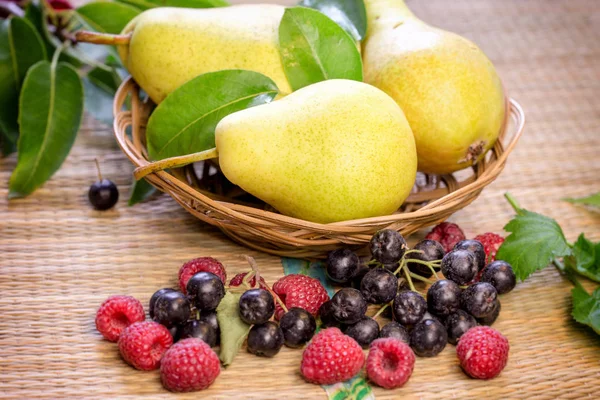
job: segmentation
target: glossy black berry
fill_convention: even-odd
[[[461,293],[461,308],[476,318],[483,318],[488,316],[495,310],[497,299],[497,291],[490,283],[484,282],[479,282],[468,287]]]
[[[173,339],[173,341],[174,343],[178,341],[180,337],[179,335],[180,333],[181,326],[179,325],[175,325],[167,328]]]
[[[343,288],[336,293],[331,300],[334,318],[339,322],[343,324],[352,324],[358,322],[365,315],[367,308],[367,303],[359,290],[352,288]]]
[[[220,278],[216,275],[209,272],[199,272],[190,278],[186,286],[187,292],[196,307],[200,310],[214,310],[218,305],[224,296],[225,292],[224,286]]]
[[[472,281],[478,272],[478,266],[475,257],[472,252],[465,250],[453,250],[445,255],[442,260],[441,269],[444,276],[460,285],[464,285]]]
[[[480,241],[474,240],[466,239],[468,240],[463,240],[459,242],[455,245],[454,250],[466,250],[472,252],[475,257],[475,259],[479,272],[485,267],[486,261],[486,255],[485,250]]]
[[[334,313],[334,308],[330,299],[320,306],[318,313],[321,323],[322,327],[326,328],[331,327],[336,327],[341,328],[341,323],[335,318]]]
[[[444,279],[445,280],[439,280],[432,284],[427,293],[428,310],[432,313],[441,317],[446,317],[460,308],[461,300],[461,290],[458,284],[453,281]]]
[[[370,248],[373,258],[383,264],[390,264],[397,263],[403,256],[407,248],[406,241],[400,233],[394,230],[389,229],[385,229],[376,233],[370,240]]]
[[[261,324],[266,322],[274,315],[275,308],[273,296],[266,289],[257,288],[255,289],[251,289],[243,293],[239,300],[239,314],[241,319],[248,324]]]
[[[273,357],[279,352],[284,343],[284,336],[282,331],[278,324],[269,320],[268,322],[258,325],[254,325],[249,332],[247,342],[247,349],[249,352],[258,356]]]
[[[415,262],[410,262],[410,260],[417,260],[426,262],[430,262],[443,259],[445,252],[443,246],[435,240],[426,239],[416,244],[413,250],[419,250],[421,253],[409,253],[406,257],[408,261],[407,265],[410,271],[426,278],[432,276],[433,274],[432,270],[428,266]]]
[[[301,308],[293,307],[281,317],[279,323],[284,336],[285,345],[294,348],[301,347],[312,338],[316,330],[316,322],[313,316],[307,311]]]
[[[347,327],[344,332],[347,335],[353,338],[360,346],[367,349],[373,340],[378,338],[380,331],[378,323],[374,319],[366,316],[357,322]]]
[[[353,277],[351,282],[351,286],[355,288],[360,290],[362,280],[364,277],[370,270],[368,267],[362,266],[361,266]]]
[[[363,277],[360,290],[363,296],[368,303],[377,304],[382,304],[387,303],[394,299],[397,292],[398,280],[396,276],[391,272],[384,268],[374,268]]]
[[[427,310],[427,303],[424,297],[418,293],[413,291],[403,291],[398,293],[393,302],[393,314],[396,321],[403,325],[412,325],[417,323],[420,321]]]
[[[185,322],[189,319],[191,311],[191,306],[189,301],[183,293],[176,291],[169,291],[171,292],[166,292],[156,298],[153,309],[154,309],[154,315],[153,319],[157,322],[168,327],[179,325]]]
[[[149,312],[150,318],[154,318],[154,307],[155,303],[158,298],[159,297],[165,293],[169,292],[173,292],[176,290],[169,288],[162,288],[155,292],[151,297],[149,301]]]
[[[497,319],[501,311],[501,304],[499,299],[496,299],[496,304],[494,307],[493,311],[488,315],[482,318],[477,318],[477,322],[481,325],[491,326]]]
[[[203,321],[195,320],[191,320],[182,326],[180,330],[180,339],[191,338],[197,338],[202,340],[206,343],[211,347],[216,346],[218,337],[214,327],[210,325],[210,323]]]
[[[446,346],[448,338],[446,328],[439,321],[430,319],[419,322],[413,329],[410,338],[410,345],[416,355],[423,357],[433,357],[440,353]]]
[[[218,323],[217,316],[216,312],[212,311],[202,311],[200,315],[199,321],[207,323],[213,328],[216,333],[217,341],[217,345],[220,341],[220,328]]]
[[[511,265],[505,261],[497,260],[486,266],[480,279],[481,282],[487,282],[494,286],[499,294],[504,294],[510,292],[516,286],[516,278]]]
[[[107,179],[102,179],[92,184],[89,189],[88,194],[89,201],[96,210],[107,210],[113,207],[117,202],[119,197],[119,193],[116,185],[111,181]]]
[[[408,332],[402,325],[395,321],[391,321],[384,326],[380,331],[379,336],[381,338],[394,338],[402,341],[408,344],[410,341],[410,336]]]
[[[477,326],[477,321],[473,316],[462,310],[458,310],[450,315],[446,318],[445,324],[447,331],[448,338],[448,342],[452,344],[456,344],[461,336],[468,330],[473,327]]]
[[[355,275],[360,267],[360,259],[353,251],[343,248],[344,249],[339,249],[329,252],[327,257],[326,270],[327,276],[333,281],[339,283],[348,283]]]

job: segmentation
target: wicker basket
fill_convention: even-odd
[[[522,107],[511,98],[507,103],[507,113],[500,138],[484,159],[472,168],[453,175],[435,176],[419,175],[412,193],[397,213],[391,215],[327,224],[319,224],[281,215],[264,203],[250,196],[227,181],[214,166],[207,162],[201,167],[191,165],[180,169],[153,173],[145,177],[151,184],[163,192],[168,193],[189,212],[201,220],[217,227],[234,240],[254,249],[280,256],[303,258],[323,258],[327,252],[343,244],[358,249],[365,247],[373,234],[380,229],[389,228],[397,230],[407,236],[421,228],[439,223],[475,200],[485,186],[495,180],[503,169],[507,159],[523,131],[524,115]],[[113,106],[115,135],[120,146],[136,168],[150,164],[145,146],[145,126],[153,105],[140,101],[138,85],[130,78],[121,85],[116,94]],[[132,111],[124,111],[124,107],[130,101]],[[131,136],[127,135],[131,126]]]

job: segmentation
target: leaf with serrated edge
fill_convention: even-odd
[[[146,133],[150,158],[157,160],[204,151],[215,147],[214,133],[217,123],[227,115],[250,107],[270,102],[279,93],[276,84],[269,78],[257,72],[242,70],[222,70],[201,75],[189,81],[168,95],[153,112],[149,120]]]
[[[231,363],[243,344],[250,330],[251,326],[245,323],[239,316],[239,300],[242,293],[235,293],[227,292],[216,309],[221,335],[220,340],[220,361],[226,366]]]
[[[302,0],[298,5],[311,8],[318,10],[330,18],[339,25],[357,41],[361,40],[365,37],[367,28],[367,17],[365,5],[363,0]]]
[[[285,74],[294,91],[306,86],[329,79],[345,79],[362,81],[362,61],[355,40],[337,24],[319,11],[302,7],[286,8],[279,27],[279,47]]]
[[[598,288],[594,291],[593,295],[589,295],[581,286],[576,286],[572,291],[572,296],[573,306],[572,315],[575,320],[580,323],[589,326],[598,334],[600,334],[600,288]]]
[[[60,167],[70,151],[80,125],[83,112],[83,87],[77,71],[70,65],[65,63],[57,63],[56,57],[52,63],[41,61],[30,69],[24,81],[20,99],[20,110],[19,114],[20,134],[18,145],[18,160],[9,182],[9,198],[22,197],[31,193],[49,179]]]
[[[597,282],[600,282],[600,243],[594,243],[587,239],[582,233],[573,246],[572,257],[565,257],[565,264],[580,274],[589,278]]]
[[[565,198],[564,200],[571,203],[588,205],[589,206],[600,207],[600,192],[599,192],[586,197],[578,198]]]
[[[496,258],[507,262],[511,264],[516,275],[520,280],[524,280],[532,273],[545,267],[555,258],[570,255],[571,252],[561,228],[555,220],[539,214],[525,210],[521,210],[518,215],[507,224],[504,228],[507,232],[511,232],[499,249]]]

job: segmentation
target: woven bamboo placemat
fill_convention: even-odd
[[[283,272],[278,258],[247,250],[185,213],[167,195],[129,209],[126,204],[131,182],[132,167],[117,148],[110,128],[87,118],[69,158],[53,179],[29,198],[8,203],[6,183],[17,159],[13,156],[0,161],[0,399],[95,397],[99,398],[176,397],[162,389],[156,372],[145,373],[133,370],[120,361],[115,345],[102,340],[94,327],[94,313],[101,302],[110,294],[130,294],[145,302],[156,289],[176,284],[176,271],[185,260],[210,254],[226,263],[230,276],[246,268],[241,253],[255,256],[268,282],[273,283]],[[528,118],[527,130],[502,175],[472,205],[452,216],[470,236],[487,231],[500,232],[513,213],[501,196],[509,189],[524,207],[556,218],[571,241],[582,231],[592,239],[600,241],[600,214],[561,201],[561,197],[586,195],[600,190],[600,40],[600,11],[596,0],[453,0],[409,1],[416,13],[430,22],[473,38],[495,62],[511,95],[524,104]],[[500,377],[491,381],[468,380],[457,365],[453,345],[434,359],[418,359],[413,376],[405,387],[391,392],[374,388],[376,398],[578,398],[597,398],[600,387],[600,338],[570,319],[570,286],[551,268],[533,276],[503,298],[502,314],[495,326],[511,340],[510,362]],[[285,349],[274,359],[261,359],[242,352],[209,390],[180,398],[325,398],[322,388],[305,383],[298,373],[301,351]],[[123,196],[114,210],[103,213],[92,211],[86,200],[88,186],[95,180],[94,157],[100,160],[104,175],[117,183]]]

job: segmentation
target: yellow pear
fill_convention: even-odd
[[[122,34],[132,34],[127,44],[118,45],[119,53],[125,66],[136,81],[148,94],[153,101],[158,104],[170,93],[189,80],[201,74],[226,69],[244,69],[259,72],[271,78],[278,85],[281,96],[290,93],[291,89],[284,73],[278,49],[278,27],[284,11],[284,6],[265,4],[254,4],[218,8],[196,9],[174,8],[156,8],[145,11],[132,20],[125,28]]]
[[[501,82],[491,62],[475,44],[459,35],[432,27],[415,17],[402,0],[365,0],[369,24],[366,40],[363,45],[364,81],[379,88],[391,96],[403,110],[415,135],[418,157],[418,169],[426,173],[445,174],[465,168],[477,162],[495,142],[501,129],[505,115],[505,96]]]
[[[417,160],[414,138],[403,112],[391,98],[379,89],[361,82],[346,80],[329,80],[305,87],[277,101],[237,112],[222,119],[216,127],[215,137],[220,166],[226,178],[277,209],[283,214],[315,222],[325,223],[391,214],[398,209],[410,192],[415,180]]]

